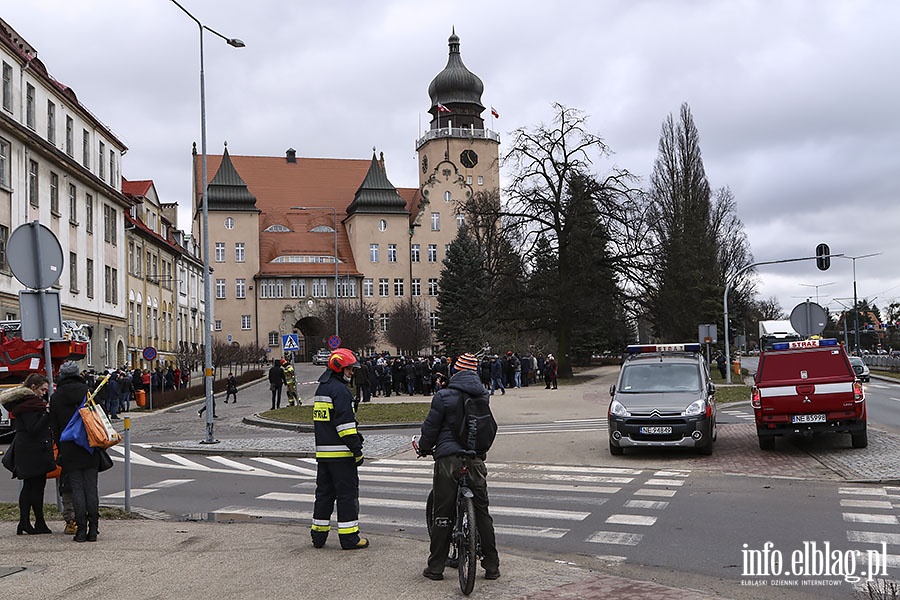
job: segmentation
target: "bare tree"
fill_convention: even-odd
[[[405,354],[411,356],[417,355],[421,349],[430,348],[433,338],[424,303],[413,298],[409,298],[398,303],[389,314],[389,324],[386,336],[391,345],[399,349]]]

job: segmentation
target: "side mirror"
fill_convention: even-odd
[[[610,396],[615,396],[616,386],[615,384],[612,384],[609,389]]]
[[[716,385],[709,381],[708,386],[708,394],[710,395],[714,395],[716,390]]]

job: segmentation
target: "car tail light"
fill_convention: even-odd
[[[753,387],[752,390],[751,402],[751,406],[755,409],[761,409],[761,396],[760,391],[758,387]]]
[[[855,381],[853,384],[854,402],[859,403],[864,401],[864,393],[862,383],[859,381]]]

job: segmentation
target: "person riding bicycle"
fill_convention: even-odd
[[[313,415],[317,468],[316,489],[311,534],[314,547],[323,548],[329,534],[331,517],[336,501],[338,529],[341,548],[347,550],[369,547],[369,541],[359,536],[358,514],[359,510],[359,485],[358,466],[363,463],[362,436],[358,433],[355,415],[352,407],[353,397],[348,386],[354,369],[360,366],[355,354],[349,349],[337,348],[330,355],[327,363],[328,369],[318,378],[319,384],[314,397]]]
[[[489,502],[486,478],[487,472],[484,462],[485,455],[466,457],[466,451],[456,438],[458,405],[470,396],[483,396],[488,403],[489,397],[477,373],[479,361],[472,353],[465,353],[458,357],[455,366],[456,372],[452,375],[446,388],[439,390],[433,397],[428,415],[422,425],[419,443],[419,455],[432,454],[434,458],[433,491],[434,498],[433,518],[429,558],[422,575],[433,580],[443,580],[443,570],[447,562],[455,513],[457,478],[464,461],[468,460],[468,483],[474,494],[474,504],[476,515],[476,526],[481,539],[482,561],[486,579],[496,579],[500,576],[498,555],[492,518],[488,510]]]

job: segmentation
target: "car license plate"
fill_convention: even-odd
[[[826,415],[823,413],[816,414],[810,414],[792,415],[792,423],[822,423],[826,422]]]
[[[672,427],[668,426],[647,426],[643,427],[640,427],[640,433],[645,434],[657,435],[672,434]]]

